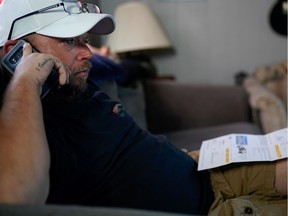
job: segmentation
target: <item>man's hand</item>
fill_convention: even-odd
[[[70,72],[68,68],[57,58],[52,55],[48,54],[38,53],[32,53],[32,47],[29,43],[25,43],[23,50],[23,56],[20,62],[16,68],[15,72],[12,79],[20,79],[20,81],[28,82],[34,83],[37,88],[41,89],[42,86],[53,68],[59,72],[59,85],[66,85],[69,81]]]
[[[199,152],[199,150],[189,151],[186,149],[181,149],[181,150],[189,155],[194,161],[198,163],[199,159],[200,150]]]

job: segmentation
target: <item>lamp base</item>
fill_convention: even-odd
[[[140,54],[142,55],[130,55],[120,56],[120,65],[126,70],[127,74],[127,82],[122,84],[128,85],[130,85],[128,84],[137,80],[150,79],[156,78],[157,76],[157,71],[155,66],[152,62],[149,56]]]

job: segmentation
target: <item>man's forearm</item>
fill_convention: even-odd
[[[49,188],[49,174],[50,158],[43,120],[41,103],[38,91],[35,84],[31,85],[27,82],[14,82],[12,81],[8,87],[5,95],[2,108],[0,114],[0,171],[0,202],[5,203],[44,203],[47,197]]]

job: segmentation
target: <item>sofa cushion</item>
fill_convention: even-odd
[[[200,149],[202,142],[202,141],[233,133],[259,134],[263,134],[260,130],[255,124],[247,122],[237,122],[239,123],[224,124],[224,125],[208,127],[195,129],[191,129],[174,132],[164,134],[178,147],[183,148],[189,151],[196,150]]]
[[[180,83],[173,81],[161,81],[148,81],[144,83],[145,96],[146,100],[146,106],[147,126],[152,133],[165,133],[193,128],[200,128],[242,121],[251,121],[250,114],[250,109],[248,101],[248,95],[242,87],[222,85],[192,85],[189,83]]]

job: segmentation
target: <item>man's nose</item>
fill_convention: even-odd
[[[91,59],[93,55],[90,49],[85,45],[83,46],[81,46],[79,54],[77,56],[77,60],[89,60]]]

